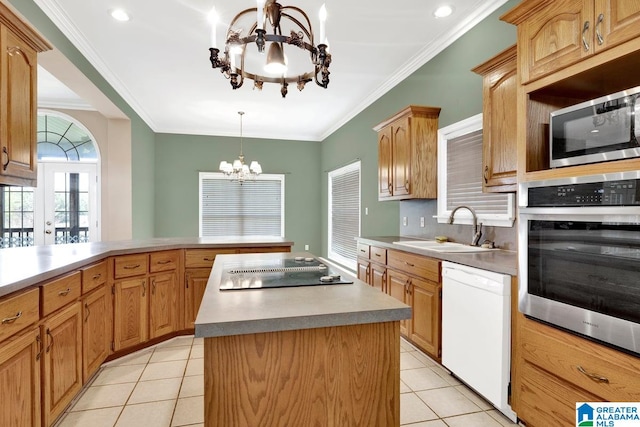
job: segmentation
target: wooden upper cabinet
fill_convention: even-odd
[[[640,2],[633,0],[527,0],[500,18],[508,22],[518,25],[518,41],[520,60],[521,83],[526,83],[578,62],[586,57],[634,38],[640,35]]]
[[[434,107],[409,106],[403,110],[379,124],[374,129],[378,134],[378,178],[379,200],[398,200],[419,198],[432,199],[437,197],[437,133],[440,108]]]
[[[517,118],[517,49],[514,45],[472,70],[483,77],[483,192],[516,192],[517,176],[516,122]]]
[[[1,77],[0,82],[0,150],[0,185],[11,185],[35,186],[37,158],[36,151],[37,109],[37,53],[51,49],[50,45],[15,15],[11,11],[7,6],[0,4],[0,71]]]

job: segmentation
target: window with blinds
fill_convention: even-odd
[[[502,226],[512,226],[514,218],[513,207],[513,194],[483,193],[482,188],[482,113],[468,119],[439,130],[438,163],[440,170],[439,176],[447,179],[440,178],[438,193],[438,222],[447,222],[451,211],[461,205],[469,206],[475,210],[479,221],[487,225]],[[456,215],[456,223],[465,223],[465,216],[469,222],[472,216],[465,210]]]
[[[355,271],[357,252],[355,237],[360,236],[360,162],[358,161],[328,173],[328,258],[350,268]]]
[[[200,173],[199,178],[200,183],[199,232],[200,237],[242,236],[263,237],[284,237],[284,175],[264,174],[260,175],[254,180],[246,181],[242,184],[231,180],[222,173]]]

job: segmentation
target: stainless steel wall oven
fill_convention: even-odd
[[[521,183],[519,189],[519,309],[526,315],[563,328],[587,337],[640,355],[640,171],[543,181]]]

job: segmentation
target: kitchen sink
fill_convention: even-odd
[[[400,241],[392,242],[395,244],[420,249],[430,250],[438,252],[463,253],[490,251],[494,249],[473,246],[452,242],[438,242],[434,240],[418,240],[414,241]]]

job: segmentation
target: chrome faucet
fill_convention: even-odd
[[[461,205],[453,209],[448,220],[448,224],[453,224],[454,220],[454,216],[457,211],[462,208],[469,210],[472,215],[473,219],[473,235],[471,243],[471,246],[478,246],[478,244],[482,235],[482,223],[477,223],[477,216],[474,210],[470,207],[463,205]]]

